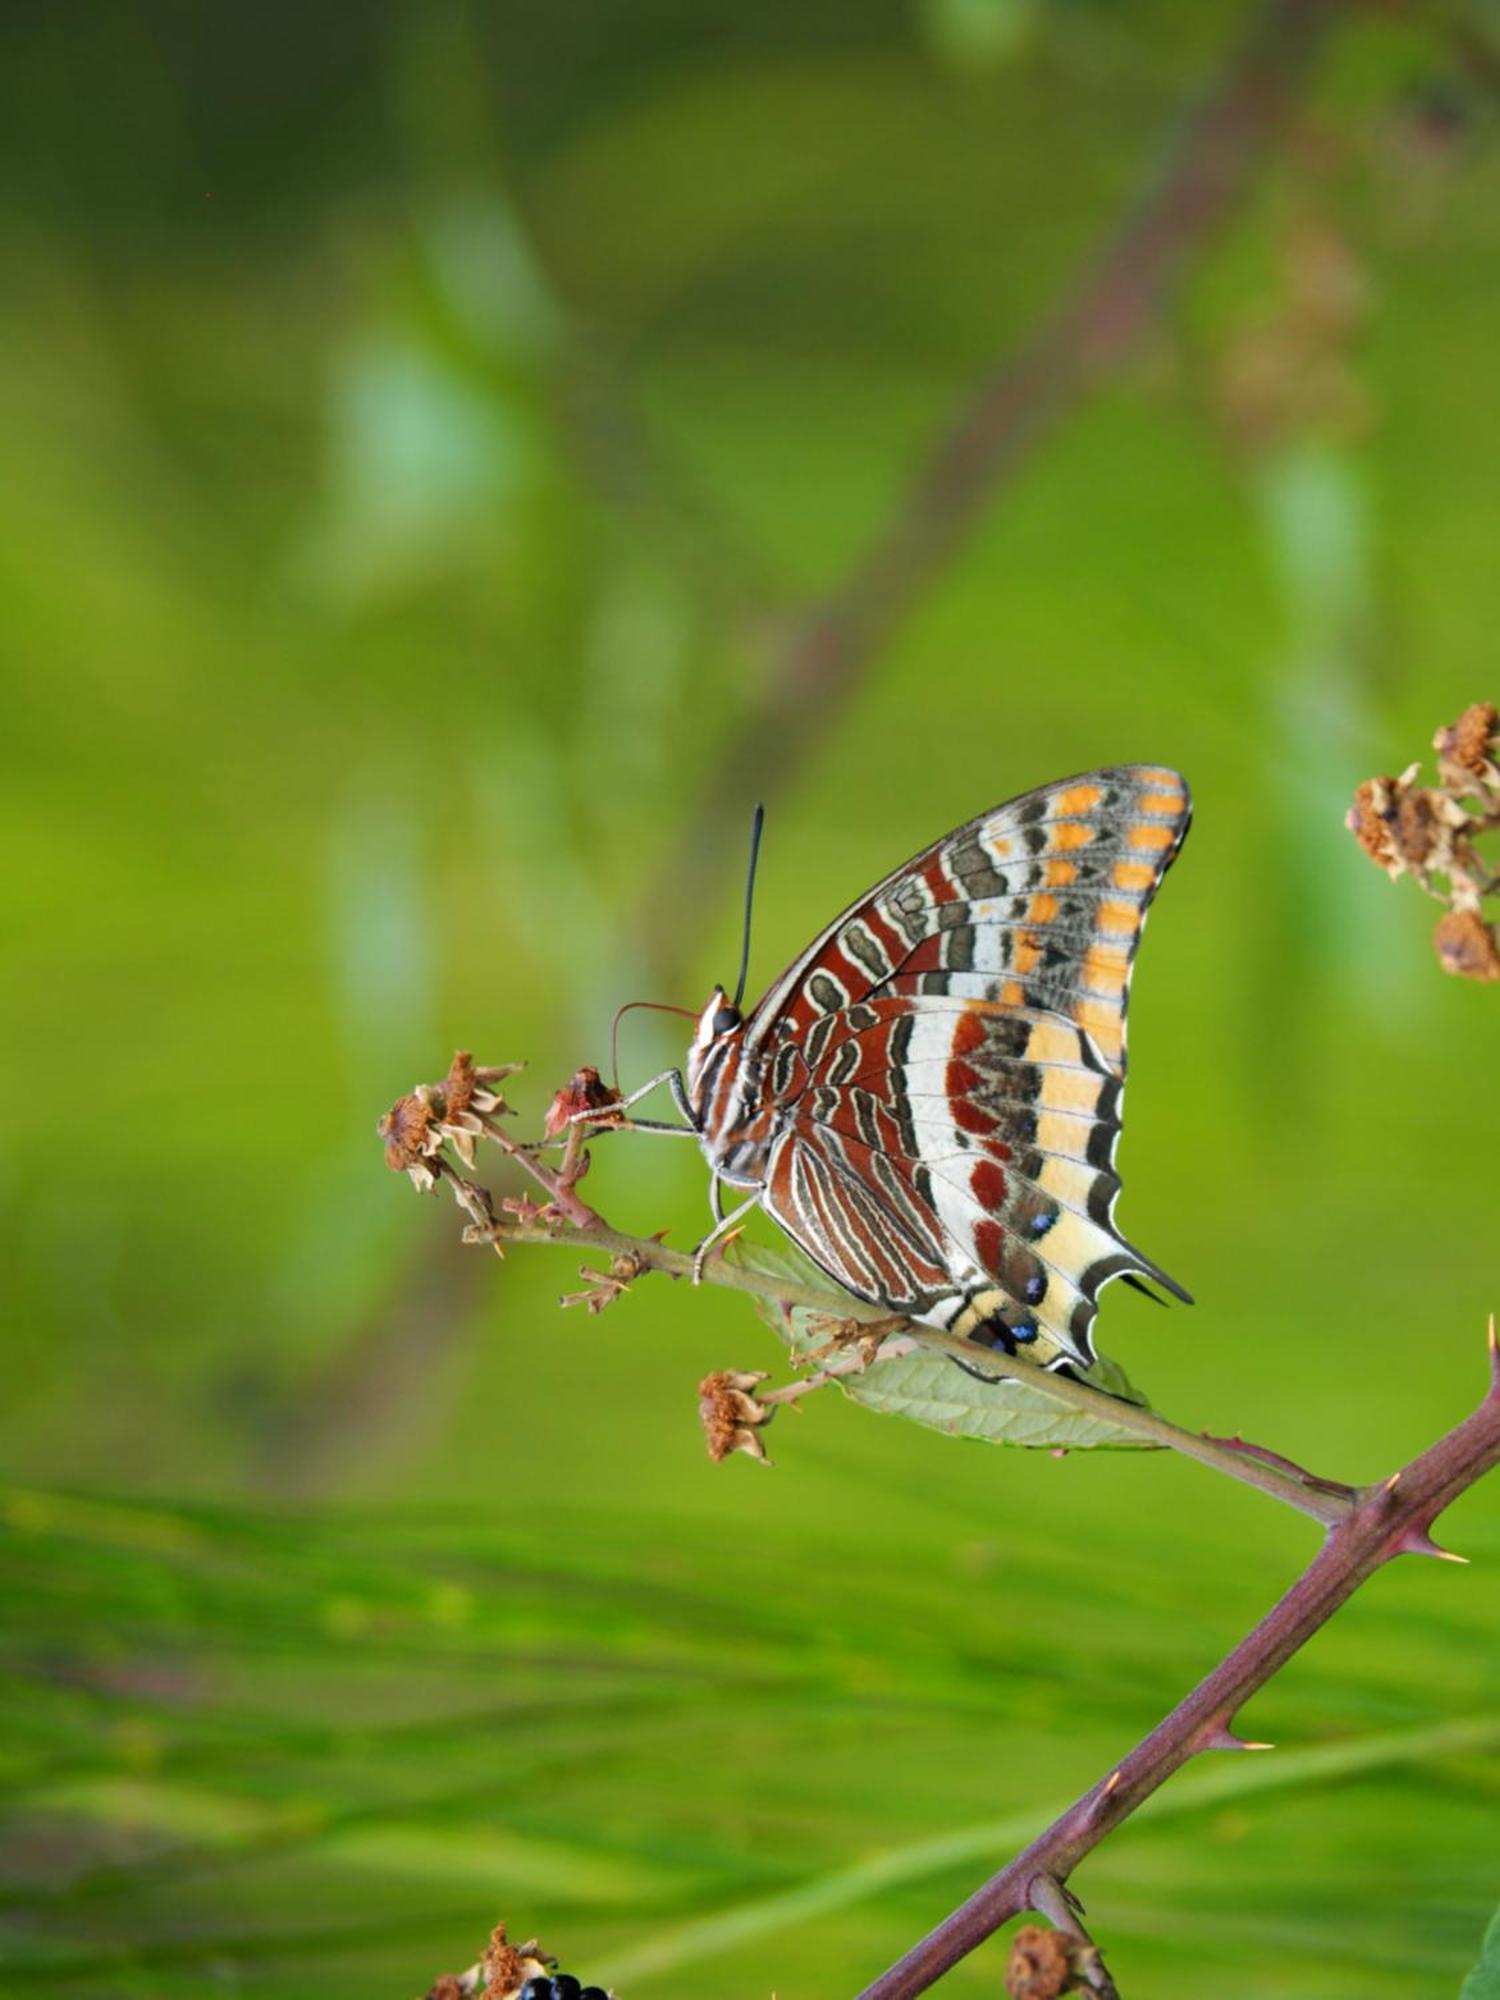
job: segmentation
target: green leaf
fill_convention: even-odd
[[[1026,1448],[1056,1450],[1157,1448],[1109,1420],[1067,1407],[1031,1381],[1009,1377],[989,1383],[967,1373],[945,1353],[918,1349],[892,1355],[878,1354],[865,1370],[839,1378],[839,1386],[852,1400],[874,1410],[903,1417],[945,1433]],[[824,1293],[827,1306],[793,1305],[757,1297],[756,1308],[798,1358],[806,1358],[827,1345],[837,1323],[848,1320],[850,1302],[832,1290],[825,1275],[793,1248],[770,1250],[736,1241],[726,1254],[741,1267]],[[1109,1395],[1141,1405],[1147,1403],[1117,1364],[1101,1357],[1083,1379]]]
[[[1500,1911],[1497,1911],[1487,1930],[1478,1962],[1466,1978],[1460,1992],[1459,2000],[1500,2000]]]

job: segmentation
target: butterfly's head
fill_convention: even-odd
[[[701,1084],[714,1051],[722,1049],[743,1032],[744,1018],[739,1006],[729,999],[723,987],[717,985],[698,1019],[694,1039],[688,1054],[686,1079],[690,1098],[697,1104]]]

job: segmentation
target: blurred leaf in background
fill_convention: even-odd
[[[1486,1934],[1480,1959],[1465,1981],[1461,1991],[1460,2000],[1493,2000],[1493,1996],[1500,1993],[1500,1917],[1490,1924]]]
[[[17,0],[0,20],[0,671],[5,675],[0,1314],[6,1327],[3,1984],[16,1994],[406,1992],[474,1956],[497,1915],[638,1992],[840,1992],[872,1974],[1002,1856],[1021,1822],[1088,1783],[1247,1627],[1307,1553],[1300,1524],[1164,1455],[984,1453],[831,1397],[780,1423],[775,1473],[705,1463],[692,1401],[707,1368],[768,1366],[776,1344],[740,1299],[646,1284],[601,1319],[557,1315],[567,1256],[481,1257],[379,1165],[374,1117],[459,1047],[532,1064],[531,1121],[634,996],[697,1004],[733,968],[738,885],[654,902],[708,788],[728,846],[769,797],[755,974],[768,979],[855,891],[966,816],[1056,774],[1139,757],[1187,771],[1199,824],[1153,918],[1136,981],[1123,1217],[1201,1301],[1168,1316],[1114,1288],[1102,1343],[1179,1422],[1256,1437],[1334,1477],[1387,1472],[1467,1406],[1494,1297],[1492,994],[1438,979],[1417,898],[1387,897],[1340,824],[1349,782],[1418,754],[1437,725],[1496,689],[1500,157],[1491,12],[1331,9],[1319,60],[1242,195],[1128,350],[977,509],[973,533],[829,709],[793,691],[761,768],[734,763],[807,604],[837,593],[953,414],[1115,239],[1257,9],[932,0],[706,11],[679,4],[90,9]],[[1493,1901],[1495,1497],[1481,1488],[1451,1526],[1477,1572],[1384,1576],[1256,1706],[1303,1782],[1164,1805],[1092,1860],[1085,1888],[1124,1990],[1373,1996],[1456,1991]],[[597,1148],[589,1195],[623,1225],[695,1241],[707,1210],[696,1149],[613,1139]],[[631,1081],[681,1054],[675,1029],[636,1014],[622,1036]],[[738,1942],[710,1969],[696,1924]],[[983,1957],[951,1983],[993,1991]]]

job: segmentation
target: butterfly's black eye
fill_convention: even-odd
[[[741,1026],[743,1017],[739,1009],[731,1005],[727,1004],[718,1008],[714,1015],[712,1025],[712,1034],[716,1038],[729,1033]]]

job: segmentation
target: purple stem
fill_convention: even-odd
[[[1043,1883],[1065,1883],[1080,1861],[1193,1756],[1206,1749],[1237,1747],[1230,1728],[1239,1710],[1380,1567],[1400,1553],[1443,1555],[1428,1532],[1436,1518],[1454,1499],[1500,1463],[1500,1369],[1491,1328],[1491,1387],[1476,1411],[1385,1483],[1364,1489],[1354,1510],[1329,1530],[1319,1555],[1261,1622],[1116,1768],[1100,1780],[1040,1836],[864,1991],[859,2000],[905,2000],[924,1991],[1016,1914],[1034,1907]]]

